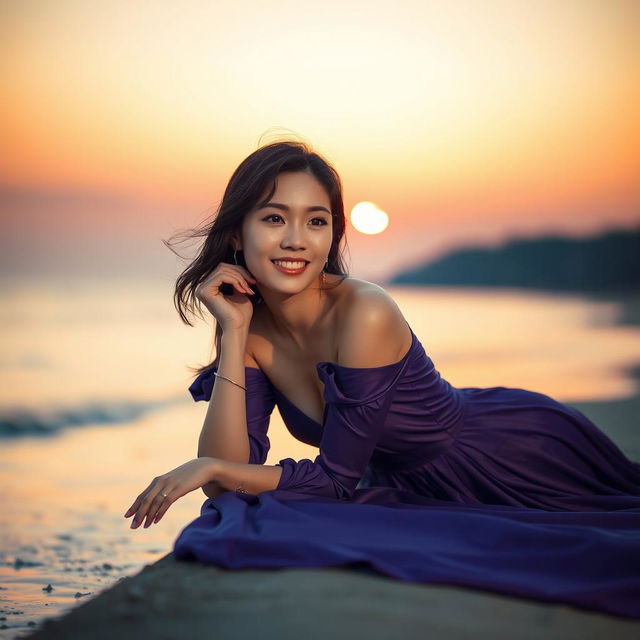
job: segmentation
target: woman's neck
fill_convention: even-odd
[[[273,331],[285,339],[293,341],[303,351],[308,344],[329,326],[336,298],[331,293],[333,289],[323,290],[317,285],[313,285],[297,294],[289,295],[267,291],[260,291],[264,301],[267,320]]]

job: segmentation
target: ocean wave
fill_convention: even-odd
[[[103,424],[129,423],[137,420],[149,413],[163,408],[176,401],[113,401],[97,402],[93,401],[80,405],[61,408],[37,409],[24,408],[0,410],[0,438],[11,438],[27,436],[54,436],[66,428]]]

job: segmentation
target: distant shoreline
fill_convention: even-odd
[[[640,293],[640,228],[611,230],[601,234],[584,238],[550,235],[533,238],[520,238],[512,239],[497,247],[471,246],[458,247],[436,259],[399,272],[387,281],[392,285],[512,287],[572,293],[593,294],[616,292]]]

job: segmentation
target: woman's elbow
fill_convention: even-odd
[[[208,483],[204,485],[203,484],[202,489],[206,496],[210,498],[215,498],[223,493],[227,490],[215,483]]]

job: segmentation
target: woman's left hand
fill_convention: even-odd
[[[212,481],[212,473],[215,459],[210,457],[200,457],[189,461],[167,473],[153,479],[149,486],[139,495],[125,514],[125,518],[135,515],[130,528],[135,528],[141,524],[146,516],[147,520],[143,527],[147,528],[153,522],[157,523],[171,505],[179,498],[192,491],[202,487]]]

